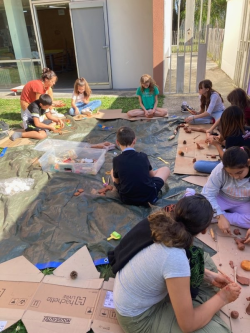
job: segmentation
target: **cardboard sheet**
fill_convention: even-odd
[[[12,129],[9,133],[9,137],[6,137],[1,140],[0,141],[0,147],[14,147],[33,144],[35,143],[30,140],[31,139],[23,138],[17,139],[14,141],[10,140],[9,138],[14,132]],[[23,132],[23,130],[16,130],[19,132]]]
[[[144,117],[128,117],[127,113],[122,113],[122,109],[107,109],[105,110],[100,110],[96,113],[92,115],[92,118],[100,119],[102,120],[119,119],[123,119],[131,121],[141,120],[143,119],[148,120],[152,120],[161,118],[163,117],[154,117],[150,118]],[[168,118],[167,116],[164,118]]]
[[[4,263],[0,264],[0,331],[9,327],[21,319],[29,333],[60,332],[60,333],[67,332],[81,333],[88,332],[91,328],[95,327],[95,333],[107,332],[114,333],[123,333],[117,321],[113,303],[113,279],[103,284],[103,279],[99,279],[99,273],[94,265],[86,246],[84,246],[55,270],[51,276],[45,276],[24,257],[18,257]],[[71,279],[70,274],[74,269],[77,273],[76,279]]]
[[[189,134],[185,132],[183,128],[179,129],[178,145],[176,153],[176,157],[175,164],[174,173],[180,174],[195,175],[205,175],[196,171],[193,167],[193,159],[196,158],[196,160],[217,161],[220,156],[216,156],[216,159],[212,159],[211,156],[207,156],[207,154],[214,155],[218,155],[218,151],[214,146],[210,145],[209,147],[205,144],[206,134],[201,132],[193,132]],[[205,148],[201,150],[197,149],[196,143],[200,144],[200,145]],[[207,129],[212,126],[209,124],[201,126]],[[180,156],[178,153],[180,150],[184,152],[184,156]],[[186,142],[186,144],[183,144],[184,139]],[[192,127],[196,127],[193,124]],[[196,125],[198,127],[202,127],[197,125]]]
[[[242,260],[249,260],[250,256],[250,245],[246,245],[244,251],[239,251],[236,244],[234,240],[235,235],[231,236],[227,236],[222,233],[218,227],[217,223],[211,225],[215,234],[217,241],[215,242],[212,238],[210,234],[209,229],[205,235],[199,234],[198,238],[208,245],[216,250],[217,254],[213,256],[213,259],[218,268],[231,278],[233,281],[234,277],[234,273],[233,269],[229,266],[229,261],[232,260],[237,268],[237,275],[250,278],[250,272],[244,271],[240,265]],[[250,297],[250,286],[242,286],[241,293],[239,297],[236,301],[229,304],[222,309],[226,314],[226,315],[230,316],[231,311],[239,311],[239,318],[236,320],[230,318],[230,322],[232,329],[233,333],[239,333],[237,332],[245,333],[249,332],[250,322],[250,316],[246,314],[246,308],[249,303],[246,299],[246,297]],[[242,234],[237,237],[244,237],[246,233],[246,229],[239,228]],[[237,227],[231,226],[231,232]]]
[[[189,183],[203,187],[206,183],[208,179],[208,176],[202,177],[204,176],[189,176],[181,179]]]

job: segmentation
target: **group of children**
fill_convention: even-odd
[[[207,132],[207,142],[216,146],[223,162],[203,165],[207,161],[199,161],[194,165],[197,170],[212,172],[201,194],[186,195],[179,201],[171,214],[161,211],[153,214],[141,222],[124,237],[115,281],[114,298],[118,320],[124,331],[129,333],[144,332],[167,332],[176,333],[181,331],[212,332],[224,333],[230,331],[216,314],[220,308],[238,298],[241,288],[228,278],[216,273],[216,268],[209,257],[204,259],[204,254],[192,247],[193,236],[205,232],[213,219],[224,233],[231,234],[230,224],[245,228],[250,228],[250,134],[246,125],[250,124],[250,104],[247,94],[241,89],[236,89],[228,95],[228,100],[233,105],[225,110],[221,95],[213,89],[211,80],[205,80],[199,83],[200,111],[192,110],[190,116],[185,119],[189,124],[214,124]],[[157,202],[159,193],[170,174],[169,168],[165,167],[153,170],[146,153],[135,151],[136,137],[134,131],[128,127],[120,127],[117,132],[116,143],[123,153],[113,159],[112,179],[122,202],[129,205],[153,205]],[[52,87],[57,79],[56,74],[48,69],[44,69],[41,80],[35,80],[26,84],[21,95],[22,116],[25,132],[13,135],[12,139],[23,137],[45,139],[47,130],[55,131],[55,125],[65,126],[57,114],[53,112],[53,107],[58,105],[53,100]],[[159,89],[150,75],[142,75],[137,93],[139,100],[140,108],[128,112],[129,117],[144,116],[150,119],[154,116],[162,117],[167,115],[167,109],[158,108]],[[91,90],[85,78],[79,78],[75,82],[70,111],[71,116],[81,114],[91,115],[92,111],[101,105],[101,101],[90,101]],[[203,292],[203,280],[220,289],[211,288],[209,294],[206,286]],[[192,279],[198,282],[198,292],[192,295]],[[250,243],[250,229],[246,233],[245,243]],[[219,135],[213,132],[217,125],[219,129]],[[191,267],[192,262],[198,266],[198,270]],[[190,254],[196,257],[194,261],[190,260]],[[192,277],[194,271],[201,275]],[[227,149],[224,153],[222,145]]]

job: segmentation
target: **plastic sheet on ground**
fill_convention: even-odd
[[[87,245],[93,259],[105,257],[108,251],[118,244],[115,240],[107,241],[107,237],[115,230],[123,236],[137,223],[148,215],[153,210],[149,208],[122,205],[115,191],[109,192],[105,197],[97,194],[97,190],[102,188],[102,177],[109,177],[104,173],[111,170],[114,151],[107,151],[104,164],[97,175],[81,175],[70,173],[47,173],[42,171],[37,162],[44,152],[35,150],[34,145],[39,142],[35,141],[33,146],[25,146],[8,149],[4,157],[0,159],[1,179],[13,177],[30,178],[34,179],[34,185],[32,190],[10,196],[0,195],[0,263],[23,254],[33,264],[54,261],[63,261],[69,257],[81,247]],[[171,118],[152,121],[139,121],[131,122],[121,119],[103,122],[93,119],[88,119],[73,123],[74,127],[71,132],[61,136],[50,135],[50,139],[77,141],[92,143],[107,141],[115,143],[116,131],[120,126],[129,126],[133,128],[137,137],[136,149],[147,153],[153,168],[165,166],[163,162],[157,159],[158,155],[169,162],[169,167],[173,172],[177,143],[177,138],[171,141],[166,140],[172,134],[178,122],[178,118]],[[183,194],[188,184],[180,179],[185,176],[176,175],[172,173],[167,183],[163,189],[163,194],[157,203],[158,208],[176,202]],[[101,123],[113,127],[110,131],[103,131],[96,125]],[[84,188],[84,193],[77,197],[73,195],[80,188]],[[199,186],[191,186],[199,191]],[[117,148],[114,152],[121,153]]]

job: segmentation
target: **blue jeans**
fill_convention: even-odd
[[[101,101],[99,100],[93,100],[95,101],[91,101],[88,103],[87,104],[83,102],[77,102],[76,105],[78,108],[80,113],[82,113],[82,111],[86,108],[90,108],[92,111],[99,107],[101,105]],[[70,108],[69,113],[71,113],[69,114],[73,116],[75,115],[75,111],[74,108]]]
[[[221,162],[217,161],[211,161],[201,160],[194,163],[194,169],[199,172],[206,173],[210,174],[215,167]]]
[[[211,116],[209,116],[205,117],[192,120],[189,124],[208,124],[212,123],[212,119],[214,119],[216,121],[220,118],[224,110],[220,111],[218,111],[212,112]]]

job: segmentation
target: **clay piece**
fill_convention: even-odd
[[[186,144],[187,143],[185,139],[183,142],[183,144]]]
[[[233,261],[229,261],[229,264],[232,269],[234,269],[234,265]]]
[[[112,191],[113,190],[113,186],[112,185],[108,185],[103,188],[99,190],[98,191],[99,194],[101,195],[105,195],[107,191]]]
[[[74,193],[74,196],[79,196],[80,195],[80,191],[79,193],[78,191]]]
[[[243,244],[239,238],[234,238],[235,242],[236,243],[239,250],[242,251],[245,249],[245,245]]]
[[[206,133],[206,129],[199,127],[189,127],[191,131],[192,130],[193,131]]]
[[[250,271],[250,261],[248,260],[243,260],[241,263],[242,270],[243,269],[247,271]]]
[[[250,284],[250,280],[249,278],[240,276],[237,274],[236,277],[237,282],[241,284],[242,285],[244,285],[249,286]]]
[[[203,147],[198,143],[196,143],[197,147],[197,149],[201,150],[205,148]]]
[[[231,315],[230,313],[232,319],[237,319],[239,317],[239,313],[236,311],[231,311]]]
[[[193,158],[192,162],[195,163],[196,162],[196,158]]]
[[[216,155],[211,155],[212,160],[213,159],[216,159]]]
[[[250,302],[246,309],[246,313],[249,315],[250,315]]]
[[[79,194],[80,193],[83,193],[84,191],[84,189],[78,189]]]
[[[180,150],[179,149],[178,153],[180,156],[184,156],[184,152]]]
[[[189,134],[193,132],[189,129],[188,129],[184,131]]]
[[[77,278],[78,274],[76,271],[72,271],[70,274],[70,278],[74,280]]]
[[[235,235],[241,235],[240,230],[238,229],[234,229],[233,231]]]
[[[247,297],[246,300],[249,301],[250,301],[250,297]]]

